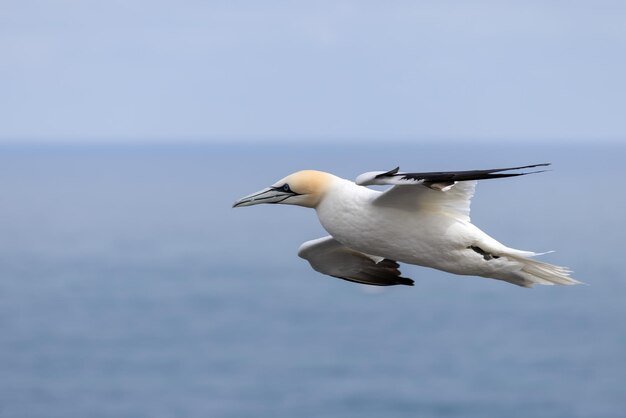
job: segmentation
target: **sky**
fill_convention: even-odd
[[[186,140],[213,141],[236,140],[327,140],[366,141],[415,139],[556,140],[626,140],[626,3],[622,1],[305,1],[69,0],[0,0],[0,141],[117,141]]]

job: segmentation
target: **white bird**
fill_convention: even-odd
[[[330,236],[306,242],[300,247],[298,255],[307,260],[315,271],[346,280],[371,285],[413,285],[413,280],[400,276],[399,262],[429,267],[460,275],[473,275],[501,280],[525,287],[531,287],[535,284],[551,285],[555,284],[568,285],[581,283],[569,277],[570,269],[534,260],[529,258],[540,254],[507,247],[488,235],[470,222],[470,202],[478,180],[518,176],[541,171],[509,173],[509,171],[550,165],[546,163],[517,167],[483,170],[446,172],[402,173],[398,169],[363,173],[353,182],[321,171],[307,170],[297,172],[280,180],[269,187],[237,200],[233,207],[249,206],[263,203],[288,204],[314,208],[322,225]],[[369,185],[393,185],[383,192],[364,187]]]

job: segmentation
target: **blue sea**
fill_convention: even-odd
[[[415,142],[374,144],[216,144],[0,145],[0,417],[12,418],[307,417],[515,417],[626,417],[626,187],[626,145],[596,143],[524,144]],[[232,209],[232,202],[302,168],[316,168],[351,179],[366,171],[401,168],[412,172],[503,167],[544,162],[554,163],[549,172],[522,177],[480,182],[472,206],[473,223],[511,247],[536,251],[556,250],[540,259],[572,268],[583,286],[522,288],[490,279],[456,276],[422,267],[402,265],[402,274],[415,280],[415,287],[371,288],[316,274],[296,253],[301,242],[325,235],[312,210],[274,204]]]

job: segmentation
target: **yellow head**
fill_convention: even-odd
[[[232,207],[250,206],[263,203],[286,204],[296,205],[313,208],[316,207],[328,189],[330,183],[335,176],[328,173],[312,170],[303,170],[292,174],[280,180],[269,187],[239,199]]]

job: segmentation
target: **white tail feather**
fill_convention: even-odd
[[[535,284],[550,285],[572,285],[582,283],[570,277],[571,270],[565,267],[555,265],[519,256],[516,254],[507,254],[504,256],[521,264],[521,268],[514,273],[518,276],[515,280],[506,280],[525,287],[531,287]]]

